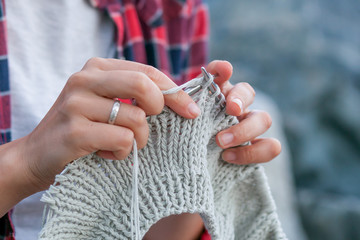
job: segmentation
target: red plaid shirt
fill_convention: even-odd
[[[168,75],[178,84],[180,84],[200,74],[200,67],[207,63],[207,45],[209,32],[208,23],[208,11],[207,6],[200,0],[90,0],[91,4],[101,10],[106,12],[114,22],[116,29],[117,57],[123,57],[128,60],[134,61],[154,66]],[[1,0],[0,5],[0,135],[0,144],[11,141],[10,110],[10,95],[6,38],[5,0]],[[10,240],[14,239],[14,229],[10,218],[11,214],[9,213],[0,219],[0,239]]]

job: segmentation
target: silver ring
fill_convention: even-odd
[[[249,141],[246,142],[239,145],[238,146],[242,147],[251,145],[251,142]]]
[[[114,124],[118,113],[120,108],[121,103],[120,101],[116,99],[115,101],[114,99],[114,103],[111,111],[110,114],[109,118],[108,123],[112,125]]]

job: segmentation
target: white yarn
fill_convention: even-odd
[[[227,163],[221,159],[222,149],[217,146],[215,139],[216,133],[237,123],[237,118],[225,114],[225,110],[215,101],[216,93],[210,96],[208,91],[200,91],[192,96],[201,109],[201,115],[195,119],[184,119],[166,107],[160,115],[148,117],[150,133],[147,145],[138,152],[135,141],[132,154],[124,161],[114,161],[100,158],[94,153],[79,159],[68,165],[64,174],[56,176],[56,181],[43,196],[42,200],[46,203],[44,226],[38,238],[43,239],[141,239],[153,224],[163,218],[174,214],[189,213],[199,213],[203,220],[206,228],[211,235],[212,240],[223,239],[285,239],[279,223],[273,202],[262,167],[258,165],[241,166]],[[200,80],[194,80],[185,87],[195,87]],[[164,93],[174,93],[185,86],[170,90]]]
[[[134,138],[133,145],[133,161],[132,184],[132,193],[131,214],[131,218],[132,226],[131,224],[132,239],[138,240],[142,239],[140,237],[139,212],[138,191],[138,169],[139,165],[138,161],[137,144]],[[194,87],[200,85],[204,82],[203,77],[199,77],[191,80],[179,86],[166,90],[162,91],[163,95],[173,94],[187,87]],[[204,84],[205,89],[209,84],[210,86],[211,81],[209,81]],[[213,94],[216,95],[220,93],[220,89],[217,87],[217,91]]]
[[[167,90],[164,90],[162,91],[163,95],[167,95],[175,93],[187,87],[194,87],[200,85],[204,82],[203,77],[198,77],[200,78],[195,78],[181,85],[171,88]]]
[[[138,153],[136,140],[134,138],[133,145],[133,151],[134,159],[133,157],[132,186],[132,195],[131,214],[131,218],[132,226],[131,224],[132,239],[138,240],[142,239],[140,237],[140,228],[139,219],[140,215],[139,210],[138,189],[138,170],[139,166],[138,157]]]

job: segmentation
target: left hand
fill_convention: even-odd
[[[272,120],[269,114],[264,111],[248,111],[247,108],[253,103],[255,96],[255,90],[247,83],[243,82],[233,85],[229,82],[233,70],[232,66],[229,62],[216,60],[211,62],[206,69],[210,74],[217,75],[215,81],[219,86],[226,99],[226,110],[227,114],[238,117],[239,123],[218,133],[216,137],[217,144],[222,148],[226,150],[222,153],[222,158],[228,162],[238,164],[246,164],[268,162],[277,156],[281,151],[281,144],[277,139],[271,138],[256,138],[268,130],[272,124]],[[248,141],[252,144],[248,146],[237,146]]]

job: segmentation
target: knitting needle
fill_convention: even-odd
[[[209,87],[208,86],[209,92],[210,94],[214,94],[217,90],[219,88],[217,84],[213,81],[211,79],[211,75],[206,71],[204,67],[202,67],[201,70],[203,75],[203,79],[207,82],[211,81],[211,83]],[[193,87],[191,87],[185,88],[184,90],[187,94],[191,96],[193,95],[202,89],[202,85],[201,84]],[[222,93],[221,93],[216,96],[216,102],[219,103],[222,108],[226,107],[225,106],[225,98]],[[215,78],[219,75],[213,75],[213,78]]]
[[[211,78],[210,74],[208,73],[204,67],[202,67],[201,70],[203,74],[205,80],[207,81],[211,81],[211,83],[208,88],[209,88],[210,93],[213,94],[216,92],[219,87]],[[215,98],[217,103],[223,108],[225,107],[225,103],[226,103],[224,95],[220,92]],[[213,75],[213,79],[217,77],[217,75]]]
[[[210,93],[213,94],[216,92],[219,87],[211,78],[211,76],[206,70],[203,66],[201,69],[205,81],[211,81],[211,83],[208,88]],[[220,92],[216,97],[216,102],[220,104],[221,108],[224,108],[226,104],[226,101],[224,95]],[[200,84],[199,86],[196,86],[191,92],[195,93],[201,89],[201,88]],[[251,145],[251,142],[249,141],[246,142],[241,144],[235,147],[242,146],[246,146]],[[217,77],[219,75],[213,75],[213,79]],[[200,89],[199,87],[200,85]]]

